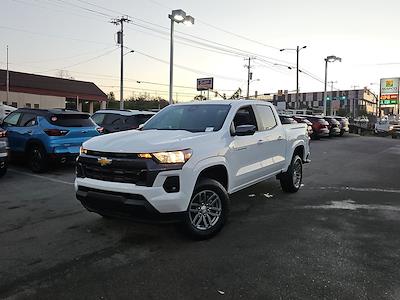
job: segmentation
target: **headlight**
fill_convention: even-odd
[[[392,130],[394,127],[393,126],[389,126],[389,130]]]
[[[192,150],[190,149],[185,149],[187,150],[174,151],[162,152],[152,153],[151,155],[160,163],[170,164],[179,163],[184,163],[188,161],[192,155]],[[144,156],[148,156],[147,152],[146,154],[139,155],[145,158],[147,158]]]
[[[80,155],[85,154],[87,154],[87,149],[83,148],[84,147],[80,147]]]

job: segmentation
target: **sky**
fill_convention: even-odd
[[[125,97],[149,93],[153,96],[167,97],[169,77],[169,42],[170,22],[168,15],[172,9],[182,9],[195,18],[195,24],[189,27],[175,23],[174,84],[174,97],[179,101],[188,101],[196,95],[196,78],[214,77],[214,89],[229,96],[240,87],[246,94],[247,80],[246,58],[251,57],[253,77],[250,88],[250,94],[276,93],[279,89],[292,91],[296,89],[296,70],[287,68],[296,64],[296,51],[279,51],[279,49],[307,46],[299,54],[300,92],[322,91],[324,87],[324,58],[329,55],[341,56],[342,61],[329,64],[327,81],[334,81],[334,89],[362,88],[366,86],[378,92],[380,78],[400,76],[400,40],[398,36],[400,2],[395,0],[377,1],[345,0],[328,1],[320,0],[256,0],[244,1],[232,0],[204,1],[186,0],[112,0],[3,0],[0,12],[0,68],[6,68],[6,46],[9,45],[9,66],[11,70],[55,76],[62,70],[77,80],[93,81],[107,93],[112,91],[119,97],[120,52],[116,43],[116,34],[118,27],[110,23],[110,19],[128,15],[133,21],[125,26],[124,42],[126,47],[124,93]],[[128,53],[130,48],[136,52]]]

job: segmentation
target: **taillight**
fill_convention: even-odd
[[[104,132],[104,127],[97,127],[96,130],[101,134],[105,133]]]
[[[6,137],[6,135],[7,131],[0,131],[0,138]]]
[[[64,136],[69,132],[68,130],[52,129],[45,129],[44,132],[49,136]]]

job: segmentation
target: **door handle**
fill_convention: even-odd
[[[279,140],[283,140],[283,137],[282,136],[278,136],[277,140],[278,139]]]
[[[32,131],[30,129],[28,132],[27,130],[27,134],[32,134]]]
[[[258,144],[262,144],[266,142],[267,141],[262,140],[258,140],[257,143]]]

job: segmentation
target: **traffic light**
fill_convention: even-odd
[[[326,98],[327,101],[330,101],[331,99],[328,95]]]

